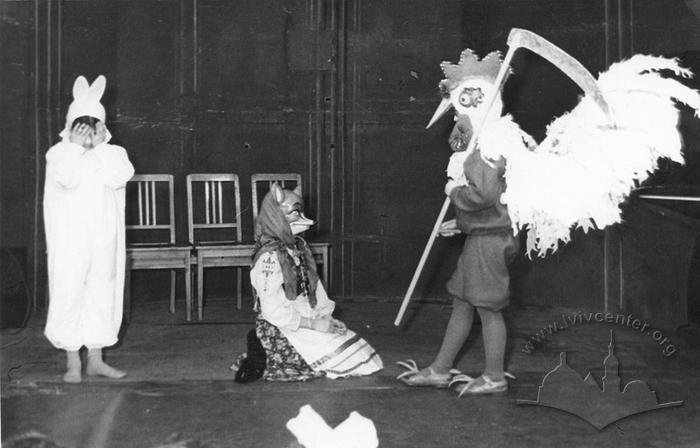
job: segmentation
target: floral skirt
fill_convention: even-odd
[[[263,319],[259,318],[256,321],[256,334],[262,345],[266,353],[267,366],[263,375],[263,379],[270,381],[304,381],[315,378],[325,377],[325,372],[319,371],[314,371],[290,343],[277,327]]]

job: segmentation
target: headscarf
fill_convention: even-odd
[[[255,223],[255,246],[253,254],[253,265],[264,254],[270,252],[276,252],[283,273],[285,294],[288,300],[295,300],[299,294],[306,293],[310,304],[312,308],[316,306],[316,286],[319,279],[314,258],[306,242],[302,237],[293,235],[290,226],[283,213],[273,191],[269,191],[262,202],[261,208]]]

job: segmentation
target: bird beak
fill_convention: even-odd
[[[443,115],[452,107],[452,102],[451,104],[450,98],[444,98],[437,108],[430,121],[426,127],[426,129],[432,125]]]

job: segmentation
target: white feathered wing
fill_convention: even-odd
[[[548,126],[545,139],[532,151],[521,146],[507,154],[506,182],[507,188],[501,199],[508,207],[515,232],[527,228],[527,254],[535,252],[540,256],[556,251],[560,242],[569,242],[571,228],[580,227],[586,230],[592,227],[602,228],[621,221],[620,203],[657,167],[658,158],[665,157],[683,164],[682,140],[677,128],[679,113],[676,103],[683,103],[694,109],[697,117],[700,110],[700,93],[671,78],[662,77],[659,70],[669,70],[681,77],[692,77],[692,72],[679,66],[677,59],[640,55],[636,55],[628,60],[614,64],[598,77],[598,85],[611,110],[613,124],[591,98],[584,97],[572,111],[556,119]]]

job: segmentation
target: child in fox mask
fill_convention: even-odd
[[[264,199],[255,226],[256,242],[250,278],[258,302],[259,312],[254,335],[249,333],[247,356],[237,368],[237,382],[249,382],[262,375],[264,379],[282,381],[300,381],[323,376],[331,378],[372,374],[383,367],[382,360],[369,344],[332,316],[335,304],[328,296],[317,274],[314,259],[305,240],[298,235],[314,223],[303,215],[303,201],[299,189],[285,190],[275,183]],[[260,359],[264,353],[265,363]]]

